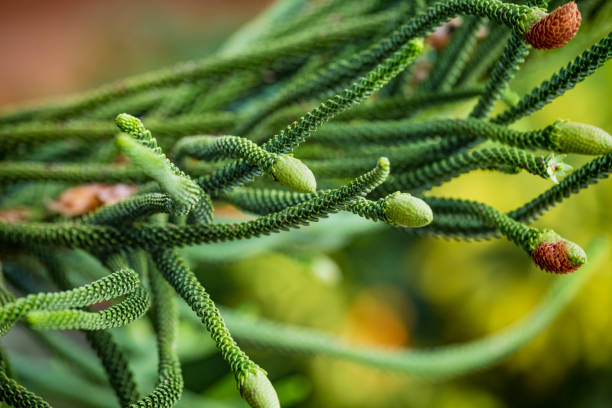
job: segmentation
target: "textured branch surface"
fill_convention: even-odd
[[[425,166],[391,178],[378,191],[379,193],[390,192],[397,190],[410,191],[424,191],[469,171],[477,169],[501,169],[507,172],[508,166],[511,171],[522,169],[546,179],[551,179],[556,182],[556,177],[565,173],[569,167],[560,162],[553,156],[538,156],[516,149],[503,149],[484,149],[471,152],[457,154]]]
[[[493,118],[493,122],[501,124],[508,124],[516,121],[538,110],[577,85],[594,72],[612,57],[612,32],[599,42],[579,56],[562,69],[522,98],[519,103],[506,111]]]
[[[326,101],[297,121],[293,123],[262,145],[263,149],[273,153],[288,153],[304,141],[314,131],[324,123],[353,105],[359,103],[385,84],[412,63],[423,47],[423,42],[422,41],[410,41],[394,54],[376,67],[365,76],[351,85],[340,94]],[[251,177],[256,174],[256,169],[244,162],[239,162],[223,169],[206,178],[200,179],[200,185],[209,190],[222,190]]]
[[[232,312],[220,312],[208,291],[208,275],[182,259],[177,248],[205,244],[192,253],[207,266],[211,259],[229,262],[246,247],[267,248],[270,241],[234,243],[218,249],[210,243],[247,240],[298,228],[343,210],[412,234],[473,240],[503,236],[527,253],[541,270],[569,275],[587,262],[585,250],[551,230],[527,225],[551,207],[608,175],[612,168],[612,138],[606,129],[556,118],[543,128],[520,131],[508,125],[537,111],[596,71],[612,56],[612,32],[522,98],[508,87],[532,50],[563,47],[576,35],[582,22],[607,9],[602,1],[532,1],[464,0],[432,1],[331,0],[327,1],[281,0],[206,58],[121,80],[75,96],[0,112],[0,338],[21,321],[64,361],[75,364],[83,378],[41,376],[25,364],[0,352],[0,403],[18,407],[49,408],[49,403],[17,382],[21,374],[36,393],[41,385],[73,405],[108,405],[105,399],[82,395],[103,385],[102,371],[59,335],[49,342],[48,330],[81,330],[98,358],[121,407],[142,408],[173,407],[193,382],[183,376],[179,356],[177,296],[183,299],[207,331],[235,377],[239,394],[253,408],[280,408],[279,398],[265,370],[257,365],[233,339],[283,352],[325,354],[387,369],[434,376],[466,373],[492,364],[527,343],[550,324],[588,276],[588,269],[559,280],[534,313],[505,331],[477,342],[426,351],[391,352],[348,345],[329,335],[268,322],[247,320]],[[523,170],[558,184],[507,214],[481,202],[418,195],[477,168],[513,175]],[[150,318],[137,324],[152,324],[157,350],[157,373],[147,393],[141,393],[129,363],[136,347],[130,336],[114,336],[109,329],[128,326],[148,312]],[[324,238],[351,236],[353,230],[371,231],[371,224],[354,222],[345,232],[321,222]],[[599,156],[560,180],[570,168],[557,153]],[[92,197],[93,185],[70,187],[70,183],[129,183],[130,197],[109,186]],[[234,209],[216,206],[224,201],[252,215],[224,220]],[[209,406],[207,398],[193,393],[184,400],[186,405]],[[488,118],[499,100],[509,107],[496,117]],[[314,228],[303,236],[314,236],[322,230]],[[26,295],[16,298],[13,288]],[[10,286],[2,284],[4,271]],[[283,373],[274,369],[272,379]]]
[[[137,288],[138,282],[138,278],[134,272],[129,269],[125,269],[116,272],[106,277],[79,288],[67,291],[54,293],[44,293],[29,295],[6,304],[0,308],[0,333],[5,334],[9,327],[18,319],[24,316],[30,311],[43,310],[55,310],[67,308],[74,308],[83,307],[132,292]]]

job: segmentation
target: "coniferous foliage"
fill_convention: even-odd
[[[549,5],[547,0],[522,1],[476,0],[422,1],[330,0],[300,12],[301,1],[285,1],[240,31],[212,57],[129,78],[58,101],[0,112],[0,181],[3,205],[39,205],[47,187],[61,189],[84,183],[129,183],[139,186],[134,195],[103,206],[97,205],[71,218],[41,212],[19,222],[0,221],[1,257],[9,285],[0,287],[0,337],[21,321],[30,331],[82,330],[98,356],[121,407],[172,407],[182,395],[184,382],[176,347],[179,314],[175,303],[183,300],[200,320],[235,377],[240,395],[253,407],[280,407],[276,393],[264,370],[240,348],[240,344],[274,348],[277,352],[326,354],[388,369],[424,375],[460,374],[492,364],[539,334],[569,301],[596,262],[600,244],[585,250],[549,229],[538,229],[527,225],[553,206],[608,175],[612,167],[612,136],[595,126],[558,120],[541,129],[519,131],[508,125],[533,113],[574,87],[612,58],[612,32],[583,52],[564,68],[520,98],[507,87],[531,51],[564,47],[591,15],[594,1]],[[231,311],[219,310],[206,288],[175,249],[185,246],[246,239],[296,228],[342,210],[413,233],[470,240],[504,237],[525,251],[542,270],[560,275],[586,269],[556,284],[529,319],[495,336],[468,344],[425,351],[388,352],[350,346],[327,334],[266,322],[255,323]],[[524,171],[551,181],[551,187],[530,202],[506,214],[481,202],[431,196],[428,190],[476,168],[513,174]],[[158,346],[158,370],[154,389],[141,396],[127,356],[108,329],[129,324],[149,313]],[[0,355],[0,400],[14,407],[48,407],[46,400],[23,387],[10,370],[10,356]],[[103,264],[108,275],[83,285],[73,284],[58,248],[83,250]],[[461,119],[435,115],[418,117],[424,109],[445,107],[459,102],[473,102],[471,114]],[[246,221],[220,224],[215,218],[215,206],[225,202],[256,216]],[[443,46],[432,46],[431,32],[459,15],[464,21]],[[598,156],[576,170],[563,162],[563,153]],[[34,265],[42,271],[34,284],[13,270]],[[492,118],[494,104],[504,101],[508,108]],[[270,85],[264,78],[264,70],[275,72],[277,83]],[[478,43],[478,31],[486,25],[490,37]],[[432,61],[425,73],[418,62]],[[128,164],[116,164],[117,156]],[[328,24],[338,16],[341,23]]]

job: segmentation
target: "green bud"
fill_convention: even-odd
[[[239,387],[240,393],[250,406],[254,408],[280,408],[280,403],[275,390],[268,378],[264,370],[258,367],[248,371],[239,381]]]
[[[423,227],[429,224],[433,219],[433,213],[429,205],[422,200],[407,193],[401,193],[399,191],[390,195],[385,199],[383,209],[385,217],[389,223],[397,226],[414,228]]]
[[[583,248],[582,248],[577,244],[568,240],[564,240],[565,243],[568,249],[567,256],[570,261],[572,265],[579,266],[585,264],[587,261],[587,255]]]
[[[124,132],[134,136],[142,133],[147,130],[141,121],[137,118],[133,116],[126,113],[122,113],[116,116],[115,122],[119,129]]]
[[[316,180],[314,175],[310,169],[301,161],[289,155],[279,155],[271,168],[271,172],[276,181],[294,191],[308,193],[316,193]]]
[[[556,131],[552,137],[552,141],[560,152],[593,155],[599,155],[612,153],[612,136],[602,129],[591,125],[571,122],[569,121],[557,121],[552,125]]]
[[[390,166],[390,162],[388,158],[386,157],[380,157],[377,162],[377,167],[382,168],[386,168],[387,170]]]

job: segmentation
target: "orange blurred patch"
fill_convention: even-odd
[[[229,204],[223,205],[216,205],[214,209],[214,217],[234,219],[241,219],[248,218],[249,216],[234,206]]]
[[[112,162],[113,164],[120,165],[124,165],[129,163],[129,158],[124,154],[118,154]]]
[[[0,221],[14,223],[27,220],[29,218],[30,214],[29,210],[25,208],[14,208],[12,209],[0,210]]]
[[[341,335],[351,342],[375,345],[383,345],[392,348],[397,348],[404,347],[409,343],[410,337],[409,331],[401,314],[386,298],[385,291],[381,291],[369,289],[359,294],[349,308],[347,314],[346,319],[341,330]]]
[[[132,195],[136,190],[135,186],[125,184],[105,185],[107,184],[92,183],[71,188],[63,192],[57,200],[49,203],[48,206],[52,211],[68,216],[72,216],[81,215],[95,210],[104,205],[110,205],[118,202]]]
[[[455,28],[459,27],[462,23],[462,19],[459,17],[457,17],[437,28],[435,31],[425,38],[426,43],[427,43],[437,50],[441,50],[445,48],[448,44],[450,40],[452,32]]]

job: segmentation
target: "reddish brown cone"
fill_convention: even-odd
[[[536,49],[553,49],[562,47],[568,43],[576,34],[581,24],[581,15],[575,2],[572,1],[556,9],[536,23],[525,33],[525,41]]]
[[[565,241],[556,241],[552,242],[541,242],[532,253],[532,258],[536,265],[545,271],[560,274],[565,274],[573,272],[579,268],[581,264],[576,264],[569,259],[568,254],[569,250]]]

